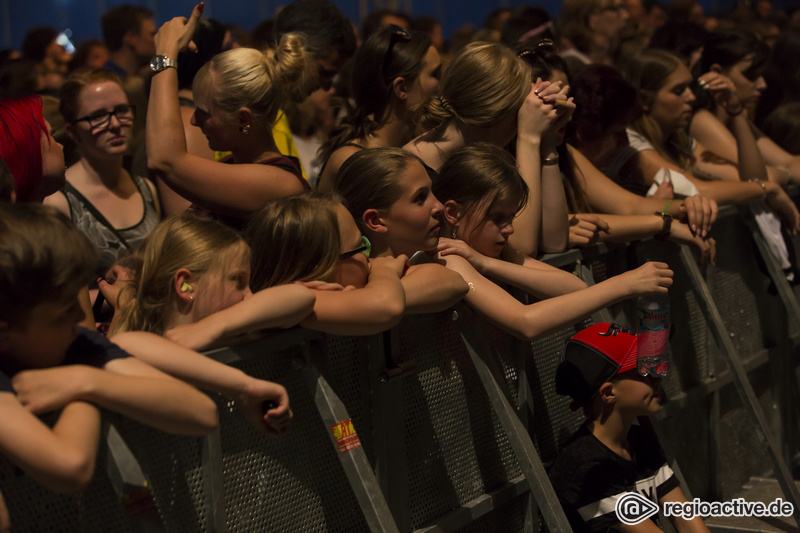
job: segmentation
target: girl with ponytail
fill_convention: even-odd
[[[487,142],[503,148],[516,137],[516,163],[530,191],[530,200],[518,217],[517,231],[512,238],[514,246],[523,253],[534,256],[540,251],[556,252],[565,250],[568,240],[568,227],[566,202],[558,173],[553,171],[558,160],[553,140],[555,132],[564,127],[575,106],[567,96],[568,88],[559,83],[533,82],[529,68],[513,51],[499,44],[476,42],[465,47],[451,62],[444,74],[441,85],[441,96],[428,99],[421,108],[420,129],[427,132],[404,146],[426,164],[430,173],[438,170],[453,152],[477,142]]]
[[[426,34],[406,30],[393,25],[377,31],[360,47],[355,56],[351,80],[351,89],[355,104],[341,124],[332,131],[329,140],[320,148],[319,159],[323,166],[318,187],[322,192],[332,190],[338,170],[347,158],[361,149],[384,147],[400,147],[414,136],[416,125],[415,109],[425,100],[438,94],[439,80],[441,76],[441,58]]]
[[[269,200],[309,189],[297,162],[279,154],[271,130],[278,110],[288,98],[307,94],[306,84],[315,79],[314,65],[306,50],[306,38],[300,34],[286,34],[275,49],[264,52],[244,48],[230,50],[217,55],[197,73],[193,87],[196,109],[192,121],[207,136],[211,150],[233,152],[227,160],[216,162],[188,154],[177,97],[177,71],[169,67],[158,70],[153,74],[146,130],[148,165],[174,190],[210,213],[227,217],[232,226],[243,226],[243,219]],[[164,24],[155,37],[157,53],[170,59],[177,58],[178,52],[188,46],[203,9],[202,3],[196,6],[189,20],[176,18]]]

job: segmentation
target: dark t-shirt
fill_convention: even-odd
[[[624,493],[636,491],[657,504],[660,499],[679,485],[678,480],[666,462],[664,453],[648,419],[639,419],[641,424],[631,427],[628,438],[634,458],[631,462],[616,454],[596,438],[584,425],[570,439],[548,472],[556,493],[575,532],[598,532],[613,531],[620,522],[615,513],[615,503]]]
[[[129,357],[129,354],[111,342],[103,335],[85,328],[79,327],[77,337],[69,347],[63,361],[59,366],[74,365],[78,364],[91,366],[99,368],[103,368],[106,363],[113,360]],[[11,382],[13,376],[0,371],[0,392],[14,392]]]

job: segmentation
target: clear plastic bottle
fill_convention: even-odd
[[[668,369],[670,356],[669,347],[670,325],[669,320],[669,294],[652,294],[637,298],[637,329],[638,341],[637,368],[640,374],[644,376],[665,377]]]

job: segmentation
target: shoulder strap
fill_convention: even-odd
[[[114,234],[117,239],[129,250],[130,246],[125,239],[96,208],[93,204],[86,199],[77,189],[68,182],[65,185],[64,190],[74,195],[81,203],[98,221],[101,224]]]

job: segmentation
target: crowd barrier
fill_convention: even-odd
[[[360,531],[383,532],[434,531],[570,531],[544,470],[583,419],[582,413],[569,411],[569,400],[555,394],[554,374],[566,339],[593,320],[612,320],[634,326],[632,302],[623,302],[573,326],[523,343],[485,322],[463,303],[444,313],[408,317],[385,334],[363,337],[334,337],[297,329],[208,353],[214,359],[287,386],[295,415],[290,432],[280,439],[269,439],[248,425],[230,401],[218,396],[220,427],[205,439],[169,436],[125,419],[115,418],[92,485],[82,495],[60,496],[45,492],[8,464],[0,464],[0,486],[10,508],[16,531]],[[668,261],[676,276],[671,292],[673,365],[664,384],[667,400],[653,422],[675,469],[690,494],[706,500],[731,498],[751,476],[772,473],[797,512],[800,500],[789,469],[798,450],[798,388],[796,355],[800,341],[800,311],[796,294],[769,253],[748,214],[725,209],[714,229],[718,245],[717,265],[699,268],[688,248],[649,240],[626,246],[602,245],[545,258],[550,263],[573,272],[591,285],[652,259]]]

